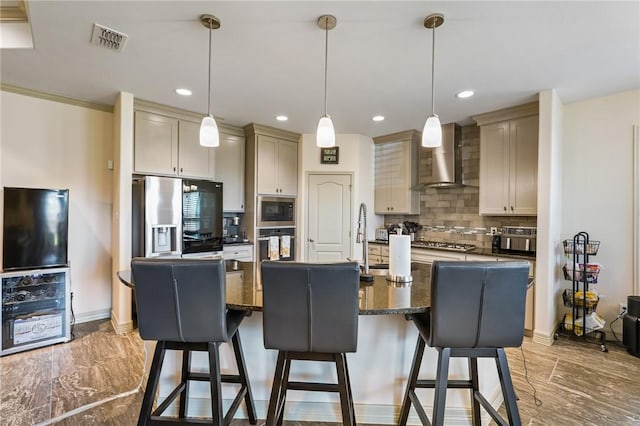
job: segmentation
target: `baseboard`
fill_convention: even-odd
[[[534,343],[538,343],[546,346],[550,346],[552,345],[554,341],[555,331],[557,327],[557,324],[554,324],[553,330],[554,330],[552,334],[547,333],[543,333],[538,331],[534,331],[532,340]]]
[[[292,421],[341,423],[340,403],[287,401],[284,419]],[[390,405],[354,404],[356,419],[359,424],[397,424],[400,406]],[[458,426],[466,426],[471,425],[471,409],[462,407],[448,407],[445,411],[445,417],[448,425]],[[188,416],[197,417],[211,417],[210,400],[206,398],[193,398],[189,398],[189,411]],[[266,419],[268,401],[260,400],[255,402],[257,419]],[[494,405],[499,407],[502,402],[502,395],[499,386],[493,396],[487,399]],[[407,425],[422,425],[413,408],[409,415]],[[168,416],[177,416],[177,405],[175,402],[163,413]],[[247,419],[247,414],[243,403],[234,418]],[[491,419],[487,412],[482,409],[482,424],[488,424]],[[232,399],[222,401],[225,410],[229,409]],[[426,412],[430,415],[432,411],[432,405],[424,406]]]
[[[110,309],[101,309],[103,310],[92,311],[75,314],[75,323],[77,324],[89,322],[93,321],[106,319],[110,318]]]
[[[133,331],[133,322],[132,320],[120,322],[117,317],[114,311],[112,309],[111,314],[111,323],[114,330],[117,334],[124,334]]]

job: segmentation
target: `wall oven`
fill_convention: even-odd
[[[295,198],[294,198],[259,196],[257,198],[257,210],[256,223],[257,227],[276,227],[295,226]]]
[[[257,250],[258,258],[258,262],[265,260],[295,261],[295,228],[271,228],[269,229],[260,229],[258,235],[257,242],[258,246]]]

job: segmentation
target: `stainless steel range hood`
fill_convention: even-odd
[[[464,178],[463,167],[461,132],[460,126],[454,123],[442,125],[442,146],[433,149],[432,154],[432,177],[430,182],[425,184],[426,187],[434,187],[438,188],[457,187],[467,185]]]

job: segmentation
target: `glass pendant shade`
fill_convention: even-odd
[[[335,146],[335,134],[333,124],[331,118],[327,115],[323,115],[318,124],[316,136],[316,143],[318,147],[323,148],[331,147]]]
[[[207,147],[219,147],[219,136],[218,127],[216,122],[214,118],[210,115],[204,117],[201,123],[199,137],[200,145]]]
[[[437,115],[430,115],[427,120],[424,126],[422,134],[422,146],[431,148],[438,147],[442,145],[442,130],[440,121]]]

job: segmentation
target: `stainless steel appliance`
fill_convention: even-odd
[[[168,177],[145,176],[145,177],[134,178],[132,185],[132,257],[180,256],[182,251],[182,213],[181,209],[182,203],[182,180]]]
[[[268,229],[259,229],[257,241],[257,252],[258,262],[265,260],[295,261],[295,228],[270,228]],[[273,249],[277,250],[277,256],[273,253]]]
[[[459,243],[444,242],[432,241],[421,240],[419,241],[411,241],[411,247],[434,249],[462,252],[467,252],[475,249],[477,247],[475,245]]]
[[[223,248],[223,184],[219,182],[214,182],[198,180],[182,180],[182,220],[183,224],[182,241],[182,254],[187,255],[203,253],[214,253],[221,252]]]
[[[492,246],[492,253],[507,253],[528,255],[535,256],[536,250],[536,243],[537,227],[512,227],[508,226],[502,228],[502,235],[493,235]]]
[[[375,239],[378,241],[388,241],[388,232],[387,228],[377,228],[376,231],[375,235]]]
[[[132,257],[145,257],[168,256],[176,257],[185,256],[210,255],[222,252],[223,243],[222,218],[222,184],[218,182],[151,176],[135,177],[132,184]]]
[[[257,227],[276,227],[295,226],[295,198],[276,197],[258,196],[257,199],[256,223]]]

